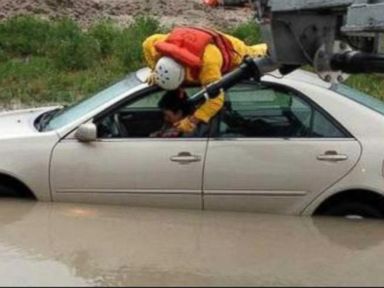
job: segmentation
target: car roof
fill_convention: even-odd
[[[283,76],[277,71],[275,71],[261,78],[264,81],[278,83],[283,81],[287,84],[291,82],[298,82],[302,83],[304,82],[311,85],[327,89],[331,88],[332,84],[324,81],[316,74],[312,72],[307,71],[300,69],[298,69],[287,75]]]
[[[283,76],[277,71],[272,72],[262,77],[262,81],[278,83],[284,80],[285,84],[289,84],[289,82],[304,82],[308,84],[323,88],[328,89],[333,85],[324,81],[316,74],[311,72],[300,69],[298,69],[293,72],[287,75]],[[151,70],[148,68],[144,68],[139,70],[135,73],[137,78],[142,82],[145,82]]]

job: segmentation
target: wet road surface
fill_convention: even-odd
[[[384,284],[384,223],[380,221],[354,221],[339,219],[290,217],[240,213],[134,208],[119,206],[103,206],[72,204],[56,204],[0,199],[0,285],[62,286],[67,285],[85,286],[90,285],[165,285],[169,286],[192,285],[260,285],[265,286],[284,285],[351,285],[368,286]]]

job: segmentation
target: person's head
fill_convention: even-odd
[[[180,64],[171,58],[169,57],[161,57],[157,63],[154,71],[156,84],[165,90],[171,91],[179,88],[184,81],[185,77],[185,68]]]
[[[178,122],[184,118],[192,113],[193,109],[192,105],[188,101],[187,93],[181,89],[176,90],[167,91],[162,97],[158,104],[159,108],[163,111],[164,117],[164,121],[170,124],[173,124]]]

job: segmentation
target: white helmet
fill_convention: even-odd
[[[185,78],[185,70],[183,66],[171,58],[169,57],[162,57],[157,63],[155,69],[155,80],[157,85],[166,90],[174,90],[180,87],[183,82]]]

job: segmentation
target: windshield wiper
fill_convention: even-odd
[[[63,108],[58,108],[56,109],[51,111],[45,112],[47,113],[42,114],[35,125],[38,131],[42,132],[47,127],[50,122]]]

